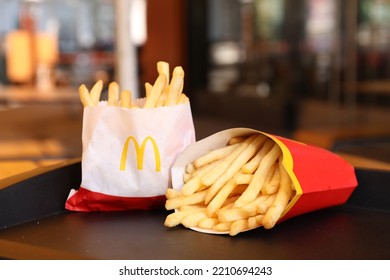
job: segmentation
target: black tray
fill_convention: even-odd
[[[390,189],[388,185],[390,173],[385,171],[362,169],[356,170],[359,185],[345,205],[320,210],[287,220],[271,230],[260,228],[231,237],[226,235],[211,235],[195,232],[180,226],[172,228],[162,226],[168,211],[135,211],[80,213],[65,211],[64,205],[70,189],[77,187],[81,180],[81,171],[80,158],[60,165],[0,181],[0,258],[5,259],[272,259],[390,259]]]

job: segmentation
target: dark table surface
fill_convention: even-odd
[[[271,230],[260,228],[231,237],[226,235],[212,235],[196,232],[183,227],[167,228],[162,225],[168,211],[133,211],[81,213],[64,211],[64,204],[70,188],[74,188],[80,181],[81,172],[80,161],[76,159],[56,167],[25,175],[19,178],[0,182],[0,258],[7,259],[390,259],[390,190],[387,185],[390,180],[390,173],[385,171],[362,169],[356,169],[359,185],[346,204],[309,213],[284,221]]]

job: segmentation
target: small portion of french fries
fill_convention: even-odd
[[[190,102],[189,99],[183,92],[184,80],[184,69],[180,66],[176,66],[173,70],[172,77],[170,81],[170,68],[168,63],[163,61],[157,61],[157,68],[158,76],[153,85],[149,83],[145,83],[145,101],[142,108],[155,108],[163,106],[171,106]],[[123,108],[140,108],[132,98],[132,92],[129,90],[120,91],[120,88],[117,82],[113,81],[108,85],[108,95],[107,106],[119,106]],[[100,100],[103,87],[103,83],[100,79],[92,88],[90,92],[84,84],[79,87],[79,92],[80,100],[84,107],[90,107],[97,106]]]
[[[226,146],[213,150],[191,162],[186,166],[183,178],[184,185],[181,190],[167,189],[165,209],[175,211],[167,216],[164,225],[168,227],[172,227],[181,224],[187,227],[196,227],[204,230],[228,233],[232,236],[247,230],[262,226],[267,229],[273,228],[281,216],[283,212],[295,193],[295,189],[289,176],[282,164],[282,153],[280,147],[270,138],[258,132],[245,137],[234,137],[229,140]]]

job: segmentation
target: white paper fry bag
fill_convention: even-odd
[[[166,189],[171,186],[171,166],[181,152],[189,145],[195,142],[195,133],[191,111],[190,104],[186,104],[148,109],[142,108],[125,109],[117,106],[108,106],[106,102],[100,102],[98,106],[92,107],[84,107],[82,141],[83,146],[82,163],[82,180],[79,189],[71,191],[65,205],[66,209],[76,211],[107,211],[137,209],[150,209],[164,207]]]

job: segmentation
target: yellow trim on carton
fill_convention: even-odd
[[[284,143],[274,136],[270,135],[266,133],[262,132],[265,135],[269,137],[276,142],[281,149],[283,155],[283,159],[282,163],[290,177],[294,186],[296,190],[296,194],[295,195],[291,200],[284,211],[281,216],[281,218],[293,207],[303,193],[301,186],[293,170],[294,163],[293,158],[290,151]]]

